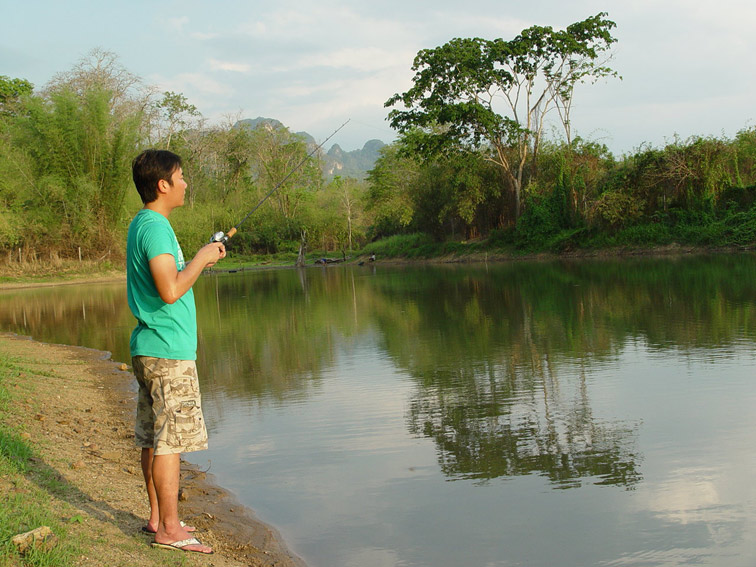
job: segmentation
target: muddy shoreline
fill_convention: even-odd
[[[181,464],[179,513],[188,522],[202,530],[212,529],[216,537],[222,537],[224,551],[227,555],[231,553],[234,558],[245,562],[251,560],[255,561],[254,565],[268,565],[278,567],[308,567],[301,559],[289,551],[280,533],[273,527],[259,520],[252,509],[241,504],[233,493],[222,487],[213,474],[182,458]],[[115,365],[122,380],[119,388],[123,400],[127,400],[127,407],[136,413],[136,391],[131,370],[123,371],[123,363],[112,361],[110,352],[94,351],[100,355],[104,363]],[[75,349],[82,347],[69,347]]]
[[[139,462],[139,449],[134,446],[133,428],[136,400],[136,391],[130,369],[123,363],[111,359],[110,353],[84,347],[50,344],[10,333],[0,333],[3,350],[21,354],[52,368],[71,369],[72,373],[62,382],[56,385],[50,380],[36,386],[39,393],[37,402],[43,407],[30,420],[30,427],[39,429],[39,436],[51,442],[49,461],[68,464],[58,467],[62,475],[70,475],[85,494],[111,493],[113,502],[102,502],[118,512],[111,521],[123,532],[139,533],[148,511]],[[253,510],[241,504],[232,493],[221,486],[213,475],[182,459],[179,513],[186,522],[197,527],[200,539],[217,550],[214,558],[227,560],[223,565],[247,565],[259,567],[306,567],[304,561],[290,552],[278,531],[258,519]]]

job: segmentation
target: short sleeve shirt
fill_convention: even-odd
[[[128,304],[138,323],[131,336],[130,347],[132,356],[147,356],[178,360],[196,360],[197,340],[196,310],[193,292],[191,289],[173,304],[167,304],[160,298],[150,270],[149,261],[160,254],[169,254],[174,257],[177,270],[181,271],[185,265],[183,253],[168,219],[159,213],[148,209],[141,209],[129,226],[127,241],[127,286]]]

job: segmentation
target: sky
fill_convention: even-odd
[[[157,89],[182,93],[210,123],[224,123],[233,118],[275,117],[295,132],[306,131],[321,143],[346,120],[350,122],[325,146],[337,143],[346,151],[357,149],[373,138],[389,143],[397,138],[386,119],[385,100],[412,87],[412,61],[419,50],[442,45],[451,39],[472,37],[511,39],[532,24],[562,28],[603,11],[617,24],[610,65],[623,79],[606,79],[576,88],[572,118],[574,134],[607,145],[617,157],[645,146],[661,147],[677,138],[685,140],[693,136],[733,138],[740,130],[756,127],[756,65],[756,3],[749,0],[570,0],[418,0],[344,1],[258,0],[170,1],[0,0],[0,75],[27,79],[39,88],[97,48],[115,53],[123,67]]]

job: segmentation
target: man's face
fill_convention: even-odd
[[[180,206],[184,205],[185,191],[188,185],[184,180],[183,175],[183,171],[181,167],[178,167],[173,173],[170,180],[172,200],[175,206]]]

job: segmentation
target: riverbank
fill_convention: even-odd
[[[378,254],[376,264],[443,264],[515,262],[519,261],[634,257],[641,256],[665,256],[701,254],[739,253],[753,251],[756,246],[699,246],[675,244],[655,246],[630,246],[588,249],[581,248],[551,252],[515,253],[511,251],[470,249],[463,251],[446,252],[436,249],[435,254],[424,256],[405,254]],[[14,270],[0,269],[0,291],[7,290],[93,283],[126,281],[125,267],[100,270],[93,266],[80,267],[73,262],[60,272],[53,269],[42,270],[37,266],[31,266],[28,271],[17,266]],[[224,273],[293,268],[296,258],[292,256],[291,261],[274,263],[249,259],[230,258],[210,269],[205,273]],[[338,257],[333,265],[359,265],[368,264],[370,255],[364,252],[343,261]],[[316,267],[318,258],[308,260],[307,267]]]
[[[130,370],[123,364],[109,360],[106,353],[86,348],[44,344],[10,334],[0,334],[0,456],[3,473],[0,477],[0,492],[10,496],[0,507],[0,563],[14,567],[24,564],[8,540],[14,535],[49,524],[57,538],[56,546],[48,552],[54,559],[43,564],[58,567],[108,565],[152,566],[179,559],[181,565],[280,567],[304,567],[304,563],[289,553],[277,532],[256,518],[252,511],[240,505],[233,496],[213,482],[213,477],[186,463],[182,464],[180,517],[198,528],[198,537],[217,552],[210,557],[150,548],[151,537],[140,532],[149,512],[143,488],[138,449],[134,446],[133,423],[135,400]],[[19,506],[15,500],[39,504]]]

